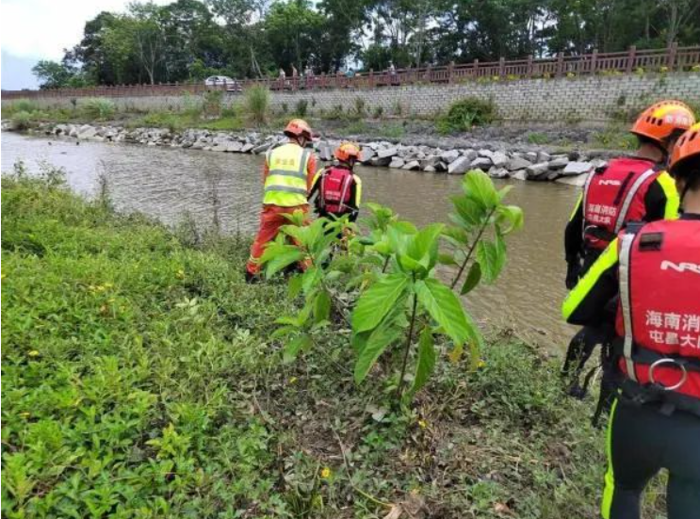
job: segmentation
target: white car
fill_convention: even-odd
[[[205,86],[221,86],[226,85],[226,91],[240,91],[240,86],[239,82],[231,78],[226,76],[219,75],[217,76],[210,76],[204,80]]]

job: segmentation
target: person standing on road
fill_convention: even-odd
[[[316,171],[316,159],[312,151],[306,148],[313,138],[310,126],[302,118],[289,121],[284,131],[289,141],[267,152],[263,171],[264,195],[259,230],[251,249],[251,253],[246,268],[246,281],[253,282],[257,280],[260,272],[260,259],[267,244],[277,236],[280,227],[289,223],[283,215],[299,211],[308,212],[308,196]]]
[[[651,221],[677,218],[679,199],[673,181],[664,169],[670,152],[677,138],[695,122],[694,114],[688,106],[678,101],[669,100],[653,104],[641,114],[629,131],[637,137],[639,144],[636,154],[631,157],[622,157],[611,160],[607,166],[598,169],[589,175],[565,231],[565,249],[567,266],[566,287],[570,290],[610,242],[630,221]],[[562,372],[564,376],[571,379],[569,394],[581,398],[585,395],[585,389],[579,385],[579,376],[597,344],[606,344],[611,336],[614,307],[609,310],[610,319],[601,321],[594,326],[584,327],[570,342]],[[596,411],[595,422],[602,409]]]
[[[681,136],[671,158],[670,172],[681,195],[682,214],[678,220],[661,220],[650,223],[631,223],[605,250],[565,300],[562,309],[564,317],[570,323],[588,325],[607,318],[604,314],[605,304],[618,293],[613,359],[616,398],[610,414],[607,439],[608,466],[601,509],[603,519],[640,519],[640,496],[651,478],[664,468],[669,470],[666,501],[668,519],[697,519],[700,515],[700,337],[700,124],[696,124]]]

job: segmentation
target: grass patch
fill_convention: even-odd
[[[622,150],[633,150],[637,148],[638,144],[637,138],[626,129],[614,127],[611,127],[604,130],[595,132],[592,135],[592,139],[594,146],[607,149]]]
[[[199,232],[190,226],[172,232],[139,216],[116,216],[104,199],[89,203],[67,192],[55,178],[38,180],[14,177],[2,180],[3,331],[2,342],[3,513],[7,518],[85,515],[132,517],[383,517],[388,510],[376,502],[416,504],[431,518],[497,517],[504,506],[519,518],[596,518],[603,473],[603,434],[587,426],[592,406],[562,398],[556,366],[508,334],[493,336],[484,352],[484,366],[471,372],[466,364],[438,363],[439,371],[409,409],[391,409],[382,376],[370,376],[371,382],[357,389],[348,370],[353,354],[345,336],[328,329],[322,344],[292,366],[283,364],[280,344],[271,336],[275,319],[296,305],[279,283],[245,285],[242,271],[248,252],[248,242]]]

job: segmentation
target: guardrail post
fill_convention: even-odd
[[[504,79],[505,75],[505,57],[501,56],[499,59],[499,77]]]
[[[626,67],[625,70],[627,74],[631,73],[634,67],[634,63],[636,55],[636,46],[632,44],[629,48],[627,59]]]
[[[478,77],[479,61],[477,57],[473,62],[473,66],[474,76],[475,78]]]
[[[563,74],[564,66],[564,57],[563,52],[559,52],[557,56],[557,63],[556,76],[560,78]]]
[[[598,49],[594,47],[591,57],[591,61],[590,72],[591,74],[595,74],[597,70],[597,65]]]
[[[677,53],[678,47],[678,42],[673,42],[669,47],[667,53],[667,66],[670,71],[674,70]]]
[[[530,53],[527,58],[527,70],[526,75],[527,73],[527,78],[531,78],[533,74],[533,57]]]
[[[455,61],[451,61],[448,67],[448,83],[453,83],[454,77],[453,79],[454,72]]]
[[[374,72],[372,68],[369,71],[369,87],[372,88],[374,87]]]

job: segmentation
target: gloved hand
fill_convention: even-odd
[[[567,265],[567,272],[565,282],[566,287],[568,290],[572,290],[578,282],[580,275],[581,267],[579,261],[569,262]]]

